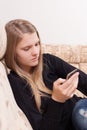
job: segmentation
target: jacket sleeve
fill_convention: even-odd
[[[50,64],[54,70],[52,71],[55,71],[56,75],[57,75],[62,78],[66,78],[67,74],[73,70],[76,69],[75,67],[66,62],[60,58],[56,56],[49,54],[47,54],[47,59],[49,59],[50,63]],[[79,90],[86,95],[87,95],[87,74],[82,71],[78,69],[79,75],[79,79],[78,88],[77,89]]]

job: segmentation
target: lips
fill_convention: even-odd
[[[31,61],[38,61],[38,57],[34,57],[36,58],[31,59]]]

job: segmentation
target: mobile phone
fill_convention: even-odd
[[[78,69],[74,69],[74,70],[67,74],[66,79],[69,79],[73,74],[77,72]]]

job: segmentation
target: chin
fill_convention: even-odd
[[[39,65],[38,64],[38,62],[33,64],[32,63],[32,67]]]

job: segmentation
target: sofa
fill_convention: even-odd
[[[53,54],[61,58],[72,65],[82,70],[83,72],[87,73],[87,45],[76,45],[62,44],[43,44],[43,51],[44,53],[48,53]]]
[[[0,130],[32,130],[32,128],[28,120],[25,115],[20,109],[17,104],[14,98],[13,93],[11,89],[10,84],[8,80],[6,70],[4,65],[1,59],[2,59],[3,56],[5,52],[6,46],[6,34],[4,29],[4,25],[3,27],[1,23],[0,24]]]
[[[32,128],[27,118],[23,112],[18,106],[13,95],[13,93],[11,89],[10,84],[8,80],[6,70],[4,65],[2,61],[2,58],[5,52],[6,46],[6,34],[4,28],[0,22],[0,100],[0,130],[32,130]],[[43,53],[50,53],[60,57],[64,59],[64,60],[78,68],[79,68],[83,71],[87,73],[87,46],[85,45],[78,45],[74,46],[68,45],[63,45],[59,44],[57,45],[43,44],[42,49],[43,47]],[[79,96],[85,97],[83,96],[86,96],[77,91],[76,90],[76,94]]]

